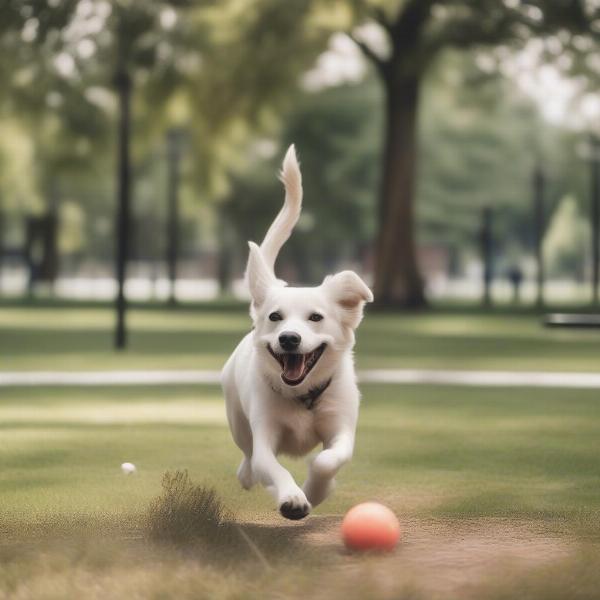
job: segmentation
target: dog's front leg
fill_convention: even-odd
[[[341,467],[351,459],[354,446],[354,431],[348,430],[339,433],[325,443],[324,448],[310,463],[308,477],[303,487],[307,498],[313,507],[319,504],[328,496],[335,486],[334,477]]]
[[[311,507],[302,489],[297,485],[292,476],[278,461],[275,454],[277,440],[270,427],[253,427],[253,440],[252,471],[257,479],[274,494],[280,513],[288,519],[296,520],[304,518],[310,511]]]

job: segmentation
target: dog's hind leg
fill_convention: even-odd
[[[251,458],[245,455],[238,468],[237,472],[237,476],[240,483],[243,488],[247,490],[251,489],[255,483],[254,477],[252,471],[251,462]]]
[[[255,484],[255,479],[253,476],[251,464],[252,448],[252,433],[247,419],[242,409],[239,395],[235,383],[233,372],[233,365],[230,360],[223,369],[222,385],[226,401],[226,407],[227,417],[232,435],[235,442],[245,455],[237,470],[237,478],[244,489],[249,489]]]
[[[247,421],[243,415],[239,415],[235,422],[235,427],[231,427],[233,434],[234,440],[244,454],[244,456],[237,470],[237,477],[242,487],[247,490],[251,489],[256,482],[252,467],[252,434]]]

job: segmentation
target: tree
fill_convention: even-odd
[[[424,301],[422,283],[417,264],[414,227],[417,162],[417,118],[422,107],[423,85],[444,50],[478,45],[517,44],[522,40],[554,31],[575,33],[572,45],[583,49],[582,35],[592,36],[590,24],[599,10],[582,1],[456,0],[348,0],[334,3],[329,0],[299,0],[289,4],[273,0],[205,2],[187,0],[142,3],[129,0],[70,0],[58,3],[48,0],[9,0],[0,28],[0,72],[11,85],[0,90],[0,98],[11,93],[14,110],[48,111],[47,98],[74,98],[64,103],[61,118],[89,109],[86,123],[100,123],[100,131],[116,117],[113,82],[117,65],[126,64],[133,87],[132,108],[137,126],[131,154],[136,161],[136,141],[162,139],[166,128],[173,126],[165,108],[174,96],[182,97],[190,110],[190,154],[194,154],[196,186],[214,197],[226,195],[225,172],[233,164],[248,163],[248,137],[258,130],[272,134],[281,118],[297,98],[299,76],[310,66],[333,32],[349,30],[379,74],[385,98],[383,172],[379,203],[375,292],[381,304],[418,306]],[[387,39],[388,48],[379,50],[356,26],[366,23],[375,20]],[[95,119],[94,112],[100,105],[100,94],[111,99],[101,111],[105,119]]]
[[[385,117],[386,121],[379,209],[379,230],[376,245],[377,254],[374,289],[376,300],[380,305],[419,307],[425,303],[422,279],[418,268],[415,239],[415,185],[417,169],[417,123],[423,79],[441,52],[449,48],[465,49],[470,47],[517,43],[533,36],[541,36],[561,30],[598,39],[591,23],[600,16],[600,6],[580,0],[532,0],[527,2],[488,0],[404,0],[397,9],[361,2],[354,2],[359,20],[367,15],[377,22],[384,33],[389,49],[388,54],[379,52],[355,31],[351,35],[366,56],[374,64],[382,82],[385,95]]]
[[[19,24],[19,17],[27,20],[22,24],[21,35],[29,23],[34,23],[36,47],[43,50],[48,58],[41,63],[45,66],[43,74],[58,72],[55,83],[78,91],[81,104],[89,104],[86,100],[92,90],[108,92],[112,87],[116,93],[117,133],[117,207],[116,230],[117,249],[115,262],[117,281],[115,346],[120,349],[126,346],[125,316],[126,312],[125,284],[127,263],[130,255],[131,223],[131,196],[132,162],[131,149],[132,97],[137,80],[145,76],[145,90],[153,92],[155,106],[163,107],[181,79],[172,59],[172,44],[179,43],[189,51],[189,38],[185,35],[173,36],[170,31],[176,20],[175,9],[184,8],[190,4],[187,0],[165,0],[161,2],[139,3],[129,0],[121,0],[110,3],[94,0],[66,3],[60,11],[46,2],[28,4],[9,14]],[[21,44],[30,54],[32,48]],[[156,114],[156,109],[146,111]]]
[[[573,196],[565,196],[555,212],[549,224],[543,245],[544,254],[548,263],[550,272],[557,277],[572,277],[579,281],[583,281],[586,264],[586,252],[589,245],[590,234],[589,227],[581,213],[581,209]]]
[[[282,152],[292,142],[296,144],[302,169],[305,174],[303,184],[305,200],[301,219],[293,235],[282,251],[279,264],[287,278],[303,284],[319,280],[342,264],[361,263],[373,237],[373,194],[378,176],[379,120],[361,118],[378,105],[379,93],[373,81],[366,83],[347,85],[298,96],[294,109],[287,112],[277,139],[259,142],[252,154],[257,157],[241,171],[232,175],[232,187],[221,209],[224,222],[233,226],[238,239],[237,254],[247,258],[247,240],[261,240],[281,205],[283,188],[274,175],[279,171]],[[229,242],[221,250],[224,260],[232,254],[228,235],[222,235],[220,242]]]

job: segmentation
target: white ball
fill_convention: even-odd
[[[136,472],[136,467],[133,463],[127,462],[126,462],[121,465],[122,472],[127,475],[128,475],[132,474]]]

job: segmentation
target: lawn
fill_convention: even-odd
[[[355,503],[371,497],[389,503],[399,514],[420,519],[433,515],[448,517],[503,517],[537,519],[575,524],[600,518],[600,404],[595,390],[512,390],[492,389],[365,385],[355,460],[342,473],[336,495],[316,512],[324,514],[340,514]],[[129,388],[82,388],[3,389],[0,407],[2,469],[0,479],[3,514],[13,516],[57,511],[115,513],[141,510],[160,489],[160,478],[166,470],[187,469],[194,480],[214,486],[235,513],[245,519],[274,512],[269,497],[260,490],[241,494],[234,473],[241,454],[230,440],[219,390],[212,387],[137,387]],[[135,463],[140,471],[135,477],[123,477],[118,466],[127,460]],[[299,476],[305,471],[302,461],[286,461]]]
[[[281,519],[264,490],[241,491],[234,474],[241,455],[229,437],[220,390],[213,386],[65,388],[0,388],[0,598],[335,598],[582,598],[597,598],[600,582],[600,403],[597,390],[540,389],[365,385],[354,461],[340,473],[337,492],[306,520],[295,524]],[[132,349],[120,357],[109,352],[111,315],[103,308],[0,308],[0,369],[217,368],[249,323],[241,312],[222,312],[137,310],[132,315]],[[369,315],[359,333],[358,366],[596,370],[600,336],[593,332],[552,332],[541,329],[533,316],[437,314],[414,316]],[[236,524],[233,538],[156,539],[148,535],[147,509],[160,494],[163,473],[186,469],[194,483],[214,487]],[[354,503],[372,499],[386,503],[399,515],[405,535],[399,549],[391,555],[359,557],[343,552],[338,533],[341,516]],[[118,468],[123,461],[135,462],[139,473],[125,477]],[[303,462],[284,460],[300,480],[305,469]]]
[[[173,311],[146,309],[132,310],[129,320],[131,331],[129,349],[120,355],[112,352],[113,315],[110,308],[71,306],[52,308],[6,306],[0,306],[0,370],[169,369],[220,368],[241,337],[250,329],[250,319],[244,310],[204,311],[200,309],[182,308]],[[467,310],[460,312],[443,312],[398,315],[368,314],[358,332],[357,359],[360,368],[407,368],[596,371],[600,352],[600,337],[598,330],[578,331],[556,331],[542,328],[538,318],[529,314],[470,314]]]

